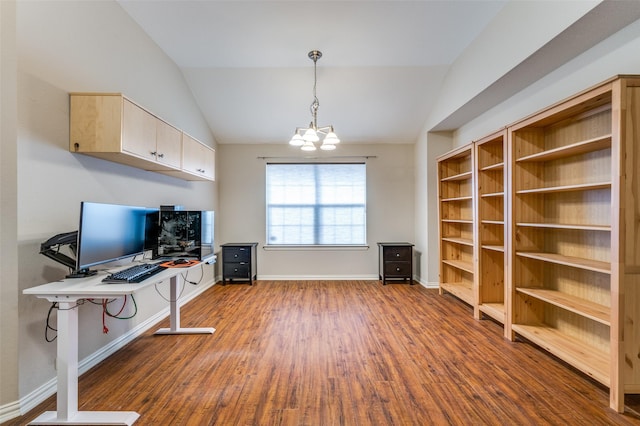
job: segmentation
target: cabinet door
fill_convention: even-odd
[[[176,168],[180,168],[181,160],[182,135],[181,131],[161,120],[157,119],[156,122],[157,135],[156,139],[157,143],[157,151],[156,158],[158,162]]]
[[[156,125],[157,119],[146,111],[127,100],[123,99],[123,114],[122,147],[123,150],[143,158],[156,161]]]
[[[203,154],[202,152],[204,162],[203,169],[203,173],[208,179],[215,180],[215,152],[212,148],[202,145],[204,149]]]
[[[213,180],[215,175],[214,171],[215,159],[215,151],[209,147],[206,146],[188,135],[183,133],[183,157],[182,168],[187,171]]]

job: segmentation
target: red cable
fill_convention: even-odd
[[[107,299],[103,299],[102,303],[103,307],[102,319],[103,325],[103,333],[106,334],[110,331],[109,330],[106,325],[106,315],[108,315],[112,317],[116,317],[116,318],[123,312],[127,302],[127,294],[126,296],[125,294],[123,303],[118,313],[114,315],[108,313],[107,310],[107,306],[108,302]]]
[[[103,333],[106,334],[110,331],[109,330],[106,325],[106,315],[107,303],[107,299],[103,299],[102,303],[103,307],[102,321],[103,325]]]

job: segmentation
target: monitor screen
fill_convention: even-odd
[[[81,207],[77,249],[77,273],[88,273],[89,267],[144,253],[145,248],[145,221],[148,209],[144,207],[129,206],[86,202],[82,202]]]

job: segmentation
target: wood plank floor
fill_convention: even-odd
[[[182,308],[182,327],[214,326],[217,330],[213,335],[155,336],[148,332],[79,378],[80,410],[128,410],[142,414],[135,426],[160,425],[640,425],[640,398],[627,397],[627,411],[621,415],[608,408],[608,390],[526,342],[509,342],[502,337],[501,326],[489,320],[474,321],[470,308],[453,297],[418,285],[396,284],[382,285],[377,281],[259,281],[252,285],[216,285]],[[5,425],[23,425],[45,410],[55,410],[55,398],[51,398],[26,415]]]

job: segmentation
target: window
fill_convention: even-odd
[[[267,164],[266,192],[267,212],[267,245],[366,245],[366,167],[365,163],[353,164],[326,164]]]

